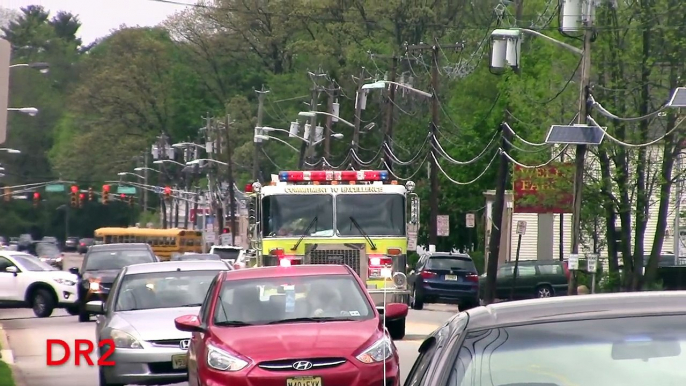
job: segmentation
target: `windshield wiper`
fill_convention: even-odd
[[[234,327],[249,326],[253,325],[253,324],[241,321],[231,320],[232,321],[227,321],[215,322],[214,324],[217,326],[229,326]]]
[[[351,222],[365,239],[370,244],[371,250],[377,250],[376,246],[372,240],[355,219],[355,218],[351,216],[348,218],[352,221]]]
[[[338,321],[353,321],[357,319],[345,317],[301,317],[299,318],[293,318],[278,320],[267,323],[271,325],[274,324],[296,323],[299,322],[315,322]]]
[[[299,239],[291,249],[291,251],[296,251],[299,246],[302,242],[304,238],[308,235],[310,230],[313,226],[317,224],[318,220],[318,216],[314,216],[310,223],[308,225]]]

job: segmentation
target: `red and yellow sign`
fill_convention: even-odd
[[[574,164],[557,162],[538,168],[524,168],[518,165],[514,165],[513,177],[514,209],[515,213],[572,213],[573,193]]]

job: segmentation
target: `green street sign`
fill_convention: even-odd
[[[62,184],[49,184],[51,185],[46,185],[45,190],[47,192],[56,193],[60,193],[65,191],[65,186]]]
[[[136,189],[135,187],[123,186],[118,186],[117,191],[118,194],[121,194],[132,195],[136,194]]]

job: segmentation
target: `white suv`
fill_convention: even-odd
[[[31,255],[19,252],[5,251],[0,251],[0,301],[7,303],[15,303],[32,308],[34,313],[38,317],[49,317],[55,308],[62,307],[66,308],[70,314],[74,315],[79,312],[76,306],[78,277],[71,273],[59,270]]]

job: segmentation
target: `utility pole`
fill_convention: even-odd
[[[235,201],[234,178],[232,160],[233,162],[232,135],[231,128],[232,124],[228,110],[228,105],[227,103],[226,126],[227,138],[226,142],[228,173],[228,183],[229,203],[231,231],[232,245],[235,245],[235,236],[237,231],[236,224]],[[260,94],[262,97],[264,94]],[[261,121],[261,118],[257,118]]]
[[[432,55],[431,76],[431,86],[432,90],[431,111],[432,118],[430,130],[432,135],[432,140],[430,163],[430,204],[429,245],[437,245],[438,240],[437,231],[438,201],[439,197],[438,174],[436,144],[439,134],[438,130],[440,117],[440,109],[438,96],[439,82],[439,50],[458,50],[463,48],[463,44],[458,43],[446,45],[441,45],[437,43],[431,45],[422,43],[417,45],[411,45],[406,47],[407,52],[420,52],[431,51]]]
[[[252,181],[258,181],[260,177],[259,154],[261,150],[262,145],[261,140],[254,141],[253,167],[252,176]],[[256,91],[258,95],[257,127],[261,128],[263,125],[263,117],[264,99],[266,95],[269,91],[265,89],[263,84],[260,91]],[[227,142],[227,150],[230,146]],[[233,233],[233,227],[232,229],[232,235]],[[227,115],[228,118],[228,112]]]
[[[386,144],[386,148],[384,148],[384,157],[388,168],[392,170],[393,166],[392,158],[391,154],[393,150],[393,132],[394,104],[396,88],[395,84],[391,83],[388,96],[386,100],[386,114],[384,126],[384,143]],[[392,63],[390,73],[390,82],[396,82],[398,59],[395,55],[392,58]]]
[[[329,160],[331,156],[331,140],[333,121],[333,115],[326,115],[326,124],[324,138],[324,159]],[[332,80],[329,87],[326,91],[327,91],[327,111],[329,114],[333,114],[335,99],[337,96],[337,90],[336,83]]]
[[[495,300],[496,278],[498,267],[502,230],[503,215],[505,207],[506,197],[506,193],[508,185],[510,164],[508,156],[513,135],[507,124],[501,124],[500,128],[501,132],[501,150],[499,167],[497,175],[497,184],[495,201],[492,210],[492,222],[489,241],[489,252],[487,258],[487,272],[485,292],[483,300],[485,304],[491,304]]]
[[[578,124],[587,124],[588,106],[587,104],[589,93],[591,70],[591,47],[594,33],[593,28],[593,20],[590,12],[584,12],[586,15],[584,22],[584,29],[579,100],[579,109]],[[583,182],[587,145],[577,145],[575,153],[575,165],[574,188],[572,220],[573,219],[571,247],[571,254],[578,254],[581,234],[581,204],[583,189]],[[570,276],[568,286],[568,295],[577,295],[576,274],[573,272]],[[595,5],[591,2],[588,6],[588,10]]]
[[[148,180],[149,182],[149,152],[145,151],[143,155],[144,159],[144,183],[146,187],[149,185]],[[143,190],[143,194],[142,201],[143,210],[147,215],[148,207],[148,189],[144,189]]]
[[[354,129],[353,135],[352,146],[353,151],[357,154],[359,147],[359,137],[361,125],[362,104],[364,100],[363,94],[364,92],[362,88],[366,80],[365,75],[366,69],[362,67],[358,78],[356,79],[357,85],[355,104]],[[359,168],[356,161],[353,158],[353,168],[357,169]]]

